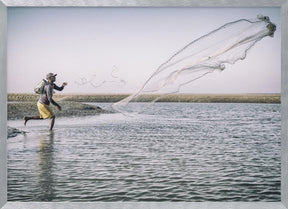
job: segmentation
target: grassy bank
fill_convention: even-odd
[[[280,103],[281,98],[280,94],[177,94],[165,96],[156,102],[185,102],[220,103]],[[52,97],[57,101],[62,102],[66,101],[67,102],[110,102],[114,103],[128,96],[129,95],[123,94],[83,94],[79,95],[75,94],[56,94]],[[8,102],[36,102],[40,96],[36,94],[8,94]],[[159,96],[157,95],[146,95],[139,98],[137,102],[149,102],[153,100]]]

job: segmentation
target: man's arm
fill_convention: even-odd
[[[47,85],[46,87],[47,87],[46,91],[47,93],[47,97],[50,103],[51,102],[53,105],[57,106],[59,110],[61,110],[61,106],[56,102],[54,101],[52,97],[53,95],[53,89],[51,85]]]
[[[52,85],[54,85],[53,88],[59,91],[62,91],[67,84],[68,83],[64,82],[61,87],[60,87],[55,84]]]
[[[64,88],[64,86],[62,86],[60,87],[55,84],[52,85],[54,85],[53,88],[59,91],[62,91]]]

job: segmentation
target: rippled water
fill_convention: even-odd
[[[54,132],[48,132],[48,121],[29,121],[25,128],[21,121],[8,121],[8,125],[29,132],[25,135],[21,135],[7,140],[8,152],[8,201],[280,201],[280,104],[229,104],[161,103],[155,103],[147,113],[134,117],[127,117],[118,113],[76,118],[57,118]],[[108,108],[109,104],[100,104],[101,108]],[[138,103],[134,106],[143,104]]]

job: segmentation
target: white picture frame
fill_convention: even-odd
[[[52,209],[74,209],[78,208],[82,209],[125,208],[131,208],[136,209],[141,208],[149,208],[154,209],[158,208],[173,209],[171,208],[208,209],[284,209],[288,209],[288,123],[287,119],[288,113],[288,43],[288,0],[259,0],[255,1],[247,0],[232,0],[228,1],[218,0],[175,0],[171,1],[163,0],[120,0],[116,1],[110,0],[54,0],[0,0],[0,94],[0,208],[5,209],[34,209],[39,208]],[[176,202],[83,202],[7,202],[7,148],[6,144],[7,138],[7,68],[7,8],[11,7],[281,7],[281,35],[282,39],[281,58],[281,122],[282,129],[281,134],[281,202]]]

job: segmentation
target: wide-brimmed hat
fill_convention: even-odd
[[[49,73],[46,75],[46,79],[57,76],[58,75],[53,73]]]

